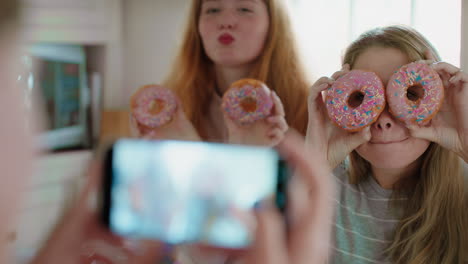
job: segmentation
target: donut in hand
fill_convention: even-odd
[[[152,84],[150,85],[146,85],[138,89],[131,98],[131,111],[138,123],[149,128],[156,128],[162,126],[171,120],[177,108],[177,97],[172,91],[162,86]]]
[[[395,118],[408,125],[425,125],[437,114],[443,102],[444,96],[444,90],[443,83],[437,72],[433,70],[430,66],[424,63],[418,63],[414,62],[403,66],[390,77],[386,90],[387,101],[389,106],[389,110]]]
[[[223,110],[231,119],[240,124],[251,124],[259,120],[262,120],[270,115],[274,104],[271,95],[271,91],[263,82],[253,79],[242,79],[233,83],[223,96],[222,101],[222,106]]]
[[[325,103],[329,117],[334,123],[346,131],[353,132],[359,131],[375,122],[384,109],[386,104],[384,87],[381,80],[375,73],[359,70],[352,70],[334,82],[332,86],[326,91],[326,99]]]

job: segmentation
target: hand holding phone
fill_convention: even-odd
[[[271,148],[199,142],[177,141],[157,141],[124,139],[117,141],[108,152],[105,163],[104,198],[103,221],[114,233],[126,237],[157,240],[172,244],[193,243],[202,243],[227,248],[245,248],[252,242],[255,230],[256,220],[252,210],[256,204],[266,199],[274,200],[283,211],[286,203],[287,170],[277,151]]]

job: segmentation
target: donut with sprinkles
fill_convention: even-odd
[[[414,62],[403,66],[396,72],[391,77],[387,85],[386,94],[390,113],[397,119],[408,125],[425,125],[437,114],[443,102],[444,96],[444,89],[442,81],[437,72],[432,69],[428,64]]]
[[[377,120],[379,116],[385,107],[385,93],[383,85],[380,79],[375,73],[359,70],[353,70],[336,80],[326,91],[326,99],[325,103],[329,117],[333,122],[346,131],[353,132],[359,131],[370,125]]]
[[[265,118],[269,116],[274,104],[270,96],[271,92],[267,86],[263,82],[253,79],[242,79],[233,83],[223,96],[222,101],[222,107],[224,112],[233,120],[241,124],[251,124],[257,121]]]
[[[172,91],[164,87],[153,84],[143,86],[137,90],[131,98],[131,108],[132,114],[139,123],[150,128],[157,128],[169,122],[177,109],[177,97]]]

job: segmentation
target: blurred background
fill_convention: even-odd
[[[168,71],[180,41],[189,0],[23,0],[23,36],[25,44],[20,60],[25,70],[18,74],[18,81],[25,83],[25,103],[33,110],[33,96],[41,97],[37,106],[45,116],[43,129],[37,140],[38,146],[43,150],[36,164],[36,172],[26,191],[29,197],[23,207],[16,237],[12,242],[16,244],[18,263],[25,263],[37,250],[77,194],[93,150],[96,146],[117,138],[129,136],[128,123],[128,104],[130,95],[140,86],[150,83],[160,83]],[[289,6],[308,73],[313,79],[331,74],[340,68],[341,57],[346,46],[361,33],[374,27],[395,24],[411,25],[424,34],[436,47],[444,60],[468,70],[468,0],[289,0]]]

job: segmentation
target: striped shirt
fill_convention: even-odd
[[[391,263],[385,258],[384,250],[387,249],[392,240],[396,226],[403,213],[401,208],[396,208],[392,203],[392,190],[383,189],[372,177],[357,185],[350,184],[348,178],[348,174],[345,168],[341,166],[334,171],[337,189],[337,194],[335,198],[335,216],[333,229],[334,231],[331,253],[331,259],[330,263],[364,264],[371,263]]]

